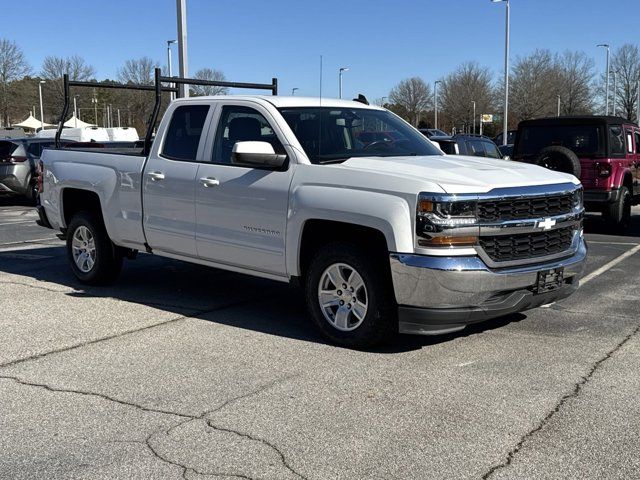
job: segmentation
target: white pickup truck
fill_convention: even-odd
[[[354,101],[272,96],[225,96],[179,99],[169,104],[148,154],[113,150],[46,150],[42,157],[40,222],[65,234],[71,269],[80,281],[94,284],[114,281],[125,258],[132,258],[140,251],[285,282],[301,283],[312,320],[326,337],[341,345],[363,349],[387,340],[395,333],[437,334],[461,330],[468,324],[540,306],[568,296],[577,289],[587,255],[582,228],[583,205],[581,184],[575,177],[528,164],[481,158],[442,155],[422,134],[388,110]]]

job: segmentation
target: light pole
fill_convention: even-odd
[[[474,101],[472,101],[473,107],[473,133],[475,136],[476,130],[476,102]]]
[[[434,128],[437,129],[438,127],[438,84],[442,83],[442,81],[437,79],[434,83]]]
[[[605,115],[609,115],[609,74],[610,66],[609,68],[610,62],[610,44],[598,44],[597,47],[601,47],[606,48],[607,53],[606,54],[606,84],[605,91],[606,89],[605,100]]]
[[[42,86],[45,82],[44,80],[40,80],[38,85],[39,89],[40,112],[41,116],[41,130],[45,129],[44,128],[43,106]]]
[[[292,91],[291,95],[294,96],[295,96],[295,92],[299,89],[298,87],[294,87],[293,89],[292,87]]]
[[[385,99],[388,97],[384,96],[382,97],[381,98],[381,107],[385,108],[384,107]]]
[[[177,40],[167,40],[167,54],[168,76],[172,78],[172,58],[171,45],[177,43]],[[170,92],[170,96],[171,100],[175,100],[175,92]]]
[[[186,0],[176,0],[177,12],[178,36],[179,69],[179,76],[182,78],[188,78],[187,44],[187,33],[186,10]],[[180,96],[183,98],[189,97],[189,90],[188,85],[182,84],[180,86]]]
[[[504,102],[503,129],[503,145],[507,145],[508,129],[508,113],[509,91],[509,58],[510,36],[510,0],[490,0],[494,3],[506,3],[506,17],[505,40],[505,50],[504,73],[504,87],[505,91]]]
[[[95,95],[95,89],[94,91],[94,95],[92,99],[92,103],[94,104],[94,122],[95,126],[98,126],[97,108],[98,102],[97,98]]]
[[[640,78],[637,83],[637,102],[636,106],[637,110],[636,115],[636,124],[640,125]]]
[[[77,106],[77,99],[78,95],[74,95],[73,99],[74,105],[74,125],[77,129],[77,117],[78,113]]]
[[[614,70],[610,72],[613,74],[613,89],[612,108],[612,112],[613,116],[616,116],[616,107],[617,87],[617,71]]]
[[[559,95],[557,95],[557,117],[560,117],[561,103],[561,96]]]
[[[347,67],[341,67],[339,70],[339,98],[342,99],[343,85],[343,72],[348,71],[349,71],[349,68]]]

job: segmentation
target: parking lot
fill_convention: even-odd
[[[343,349],[324,343],[307,320],[300,291],[286,285],[145,255],[127,263],[119,282],[110,288],[88,288],[78,283],[67,268],[64,248],[53,232],[36,226],[32,208],[0,198],[0,461],[0,478],[242,478],[253,479],[566,478],[637,478],[640,470],[640,322],[638,294],[640,276],[640,208],[635,207],[632,232],[627,236],[608,236],[598,216],[587,218],[586,229],[590,251],[587,278],[578,293],[561,303],[478,325],[456,334],[439,337],[400,337],[382,350],[363,352]]]

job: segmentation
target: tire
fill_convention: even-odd
[[[321,248],[312,259],[305,278],[305,295],[307,306],[315,325],[324,336],[334,343],[349,348],[364,349],[380,345],[394,337],[398,330],[397,315],[397,307],[394,297],[389,267],[381,256],[348,243],[334,243]],[[321,308],[321,290],[327,292],[323,296],[326,305],[334,303],[326,308]],[[337,286],[330,279],[335,277]],[[354,271],[360,278],[352,275]],[[342,284],[347,284],[346,290]],[[341,300],[343,305],[338,305]]]
[[[84,211],[74,215],[69,223],[67,233],[67,255],[71,269],[78,280],[83,283],[93,285],[105,285],[114,282],[121,270],[123,259],[109,238],[101,218],[96,214]]]
[[[38,194],[37,184],[33,180],[30,175],[26,183],[27,187],[25,194],[26,199],[30,204],[35,206],[37,204]]]
[[[581,176],[581,167],[580,162],[575,153],[566,147],[556,146],[550,146],[541,150],[533,162],[535,164],[552,170],[571,174],[578,178]]]
[[[620,193],[617,201],[607,206],[603,212],[605,220],[610,227],[616,231],[622,233],[626,232],[629,229],[631,221],[631,212],[632,198],[631,193],[628,187],[622,186],[620,189]]]

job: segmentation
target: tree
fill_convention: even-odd
[[[467,62],[462,65],[454,72],[446,77],[442,85],[442,107],[443,113],[449,120],[454,127],[463,124],[473,125],[473,102],[476,102],[476,116],[486,113],[493,113],[493,105],[492,76],[488,68],[482,67],[477,62]],[[477,119],[475,125],[479,125]]]
[[[77,81],[85,81],[89,80],[95,76],[95,70],[93,66],[87,64],[83,58],[77,55],[65,58],[54,56],[46,56],[43,62],[41,75],[47,82],[45,88],[48,96],[53,96],[56,104],[61,106],[64,95],[64,88],[62,78],[64,74],[68,74],[70,80]]]
[[[127,60],[122,68],[118,70],[118,80],[123,83],[129,83],[147,85],[153,84],[154,80],[154,71],[160,64],[147,56],[137,59],[133,59]],[[143,131],[146,127],[147,120],[154,104],[154,99],[151,92],[139,91],[127,91],[122,93],[122,97],[128,105],[131,112],[132,122],[138,131]]]
[[[22,78],[30,72],[30,67],[26,60],[22,51],[15,42],[5,39],[0,39],[0,108],[2,116],[2,121],[5,126],[10,124],[9,111],[9,101],[12,97],[11,83]]]
[[[566,51],[562,54],[555,56],[555,63],[558,74],[558,95],[560,95],[561,107],[561,115],[584,115],[593,113],[593,101],[594,93],[591,86],[594,75],[594,61],[582,52],[576,52]]]
[[[202,96],[225,95],[229,92],[227,87],[211,86],[198,86],[194,85],[190,87],[193,96]],[[202,80],[213,81],[227,81],[224,73],[218,70],[207,68],[198,70],[194,75],[194,78]]]
[[[432,103],[432,97],[431,88],[420,77],[413,77],[408,79],[403,80],[390,91],[389,96],[389,100],[392,105],[391,109],[397,113],[405,117],[412,125],[417,126],[419,122],[420,113],[431,107]]]
[[[553,116],[557,115],[557,96],[560,90],[560,81],[561,75],[556,63],[550,51],[546,50],[537,50],[533,53],[524,57],[518,57],[510,74],[510,123],[515,124],[519,121],[538,117]]]
[[[612,57],[611,64],[611,70],[616,72],[617,78],[617,89],[614,93],[615,102],[612,104],[616,106],[617,112],[612,113],[619,114],[629,120],[635,120],[636,115],[638,88],[638,83],[640,80],[640,53],[637,46],[629,44],[625,44],[616,51]]]

